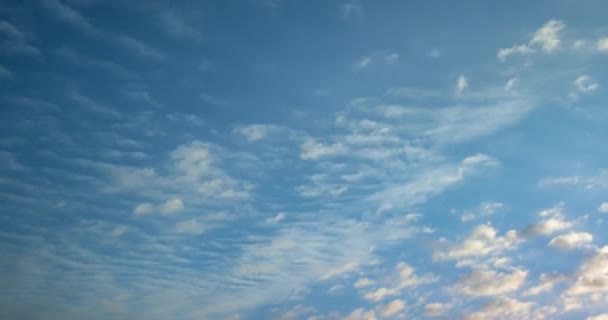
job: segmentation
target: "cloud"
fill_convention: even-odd
[[[518,242],[518,238],[517,233],[513,230],[508,231],[504,237],[497,236],[497,232],[491,225],[483,224],[474,228],[470,235],[461,243],[453,246],[445,252],[437,251],[433,254],[436,259],[460,259],[470,257],[475,257],[486,256],[491,254],[495,254],[514,247]]]
[[[127,35],[121,35],[114,38],[117,43],[132,53],[140,55],[153,60],[160,60],[164,59],[164,54],[139,40]]]
[[[285,220],[286,216],[283,212],[281,212],[276,215],[276,216],[268,218],[264,221],[267,223],[278,223],[284,220]]]
[[[364,309],[360,308],[355,310],[345,317],[344,317],[340,320],[375,320],[379,319],[376,316],[375,312],[372,310],[367,311]]]
[[[396,315],[404,310],[405,310],[405,303],[403,300],[397,299],[382,307],[380,312],[383,317],[391,317]]]
[[[507,92],[512,92],[516,87],[519,80],[517,79],[519,78],[510,78],[505,85],[504,90]]]
[[[598,40],[597,45],[597,49],[601,52],[608,52],[608,37],[601,38],[603,39]]]
[[[476,208],[463,212],[461,219],[463,221],[468,221],[492,215],[504,207],[504,204],[499,202],[483,202]]]
[[[330,144],[332,145],[327,145],[320,143],[313,139],[308,139],[301,145],[301,149],[300,158],[304,160],[315,160],[319,159],[323,157],[328,157],[338,155],[344,153],[346,150],[345,146],[340,143]]]
[[[519,289],[525,282],[528,272],[520,269],[513,269],[512,273],[499,273],[493,270],[475,270],[469,275],[457,281],[456,286],[460,292],[472,296],[496,296],[515,291]]]
[[[533,304],[529,302],[523,302],[510,298],[503,297],[505,298],[499,298],[489,303],[480,310],[466,316],[465,319],[470,320],[501,319],[530,319],[530,314]]]
[[[608,202],[604,202],[599,205],[597,211],[598,209],[598,212],[604,213],[608,213]]]
[[[163,30],[169,35],[176,38],[181,39],[188,38],[198,42],[201,41],[202,36],[199,30],[191,26],[186,23],[183,18],[170,11],[163,11],[159,16],[159,21]]]
[[[347,19],[358,18],[362,18],[364,13],[363,8],[363,7],[355,2],[348,2],[340,5],[340,13],[342,18]]]
[[[538,30],[534,33],[533,37],[529,43],[539,45],[544,51],[550,52],[558,49],[561,43],[560,37],[560,33],[566,26],[562,21],[556,20],[551,20],[546,23]]]
[[[571,228],[574,224],[572,222],[564,220],[563,217],[563,203],[560,203],[552,208],[547,209],[539,211],[539,217],[545,218],[536,223],[532,224],[525,228],[522,232],[522,237],[535,236],[546,236],[554,234],[556,232]]]
[[[175,198],[166,201],[157,205],[148,202],[139,204],[133,210],[134,215],[146,215],[155,213],[168,214],[173,214],[178,212],[183,209],[183,203],[179,198]]]
[[[398,294],[407,288],[413,288],[425,284],[435,282],[436,278],[429,274],[421,276],[416,275],[413,267],[404,262],[400,262],[395,266],[396,277],[392,277],[389,282],[382,283],[383,287],[380,287],[375,290],[367,292],[362,296],[367,300],[373,301],[377,302]]]
[[[593,83],[590,81],[592,81],[590,77],[586,75],[583,75],[579,77],[573,82],[573,84],[578,91],[582,93],[589,93],[597,90],[599,86],[597,83]]]
[[[52,13],[54,17],[81,30],[86,33],[93,34],[100,34],[100,32],[97,28],[92,25],[86,17],[76,10],[68,5],[58,0],[42,0],[42,4],[48,11]]]
[[[360,278],[355,282],[353,286],[356,288],[362,288],[370,286],[374,284],[376,282],[366,277],[363,278]]]
[[[264,138],[269,134],[279,129],[277,126],[256,124],[252,125],[238,126],[232,131],[241,135],[245,137],[248,141],[252,142],[260,140]]]
[[[384,57],[384,61],[387,63],[392,64],[398,62],[400,55],[396,53],[393,52],[393,53],[386,54]]]
[[[26,34],[14,25],[4,20],[0,20],[0,35],[4,35],[4,39],[0,43],[0,51],[4,53],[21,56],[31,57],[40,61],[44,60],[42,52],[36,47],[28,43]],[[4,73],[5,78],[8,74],[4,71]],[[5,71],[7,71],[6,67]]]
[[[204,226],[199,223],[198,221],[194,220],[188,220],[186,221],[178,222],[176,225],[175,229],[177,233],[188,234],[200,234],[204,232],[205,230]]]
[[[539,284],[524,291],[523,296],[534,296],[543,293],[551,291],[558,283],[566,281],[567,277],[563,275],[555,273],[545,273],[541,274]]]
[[[540,29],[536,30],[531,40],[526,44],[515,45],[511,47],[498,49],[497,58],[504,63],[511,55],[529,55],[535,52],[534,47],[537,47],[546,52],[553,52],[559,48],[561,43],[560,35],[561,31],[567,26],[562,21],[556,20],[550,20],[541,27]]]
[[[527,55],[535,52],[534,50],[529,47],[525,44],[521,45],[516,45],[512,47],[508,48],[502,48],[498,50],[497,57],[498,59],[503,62],[507,60],[508,57],[515,54],[523,55]]]
[[[469,85],[466,77],[462,75],[460,75],[457,80],[456,87],[456,92],[457,94],[461,94],[463,91],[467,89]]]
[[[450,304],[440,303],[429,303],[424,306],[424,312],[426,316],[433,317],[440,317],[444,315],[451,307],[451,305]]]
[[[372,61],[372,57],[363,57],[355,64],[356,69],[363,69],[369,66]]]
[[[570,296],[578,296],[596,293],[608,293],[608,275],[605,270],[608,270],[608,246],[604,246],[596,250],[593,256],[583,262],[576,273],[576,282],[565,291],[565,295]]]
[[[586,320],[608,320],[608,313],[604,314],[602,314],[589,317],[586,318]]]
[[[585,232],[570,232],[565,234],[558,236],[554,238],[549,242],[549,246],[563,250],[570,250],[584,246],[592,242],[594,237],[589,233]]]

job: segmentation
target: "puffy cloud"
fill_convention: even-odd
[[[366,300],[375,301],[380,301],[385,299],[385,298],[396,294],[399,291],[395,288],[388,288],[382,287],[376,290],[365,294],[364,297]]]
[[[184,206],[182,200],[177,198],[166,201],[159,206],[159,211],[164,214],[171,214],[176,213],[182,210]]]
[[[293,320],[300,319],[304,316],[311,313],[315,312],[315,308],[313,307],[306,306],[302,305],[297,305],[292,308],[292,309],[287,311],[279,316],[277,320]]]
[[[608,320],[608,313],[605,314],[597,315],[585,318],[587,319],[585,320]]]
[[[437,259],[457,259],[469,257],[486,256],[490,254],[494,254],[513,247],[518,241],[517,233],[515,231],[511,230],[502,237],[497,236],[497,232],[491,225],[483,224],[476,227],[466,239],[460,244],[453,246],[446,252],[435,252],[433,256]]]
[[[529,302],[521,302],[517,300],[509,298],[498,298],[485,306],[480,310],[466,316],[465,319],[470,320],[500,319],[526,319],[530,318],[530,314],[533,304]]]
[[[152,203],[142,203],[138,205],[133,209],[133,213],[136,215],[144,215],[149,214],[154,212],[156,208]]]
[[[317,142],[313,139],[309,139],[302,144],[300,157],[304,160],[316,160],[323,157],[331,156],[341,154],[345,152],[346,150],[345,146],[339,143],[327,145]]]
[[[188,221],[183,221],[176,224],[176,232],[178,233],[189,234],[200,234],[204,232],[205,230],[204,226],[199,223],[198,221],[194,220],[186,220]]]
[[[575,296],[601,292],[606,294],[608,291],[608,272],[605,271],[608,270],[608,246],[604,246],[604,247],[597,249],[594,255],[583,263],[579,268],[576,274],[576,280],[574,284],[566,290],[565,294],[571,296]]]
[[[535,52],[534,47],[538,47],[547,52],[552,52],[559,48],[561,43],[560,32],[565,28],[565,24],[561,21],[557,20],[550,20],[541,27],[540,29],[536,30],[532,38],[527,44],[515,45],[509,48],[502,48],[498,50],[497,57],[499,60],[505,62],[511,55],[528,55]]]
[[[405,309],[405,303],[403,300],[397,299],[393,301],[382,307],[380,312],[382,316],[387,317],[391,317],[396,315],[401,312]]]
[[[523,294],[525,296],[532,296],[540,294],[552,290],[557,283],[567,280],[567,277],[563,275],[554,273],[544,273],[546,274],[541,274],[539,284],[526,290]]]
[[[601,38],[603,39],[598,40],[597,45],[597,49],[602,52],[608,52],[608,37]]]
[[[365,68],[370,65],[371,61],[372,63],[372,58],[370,57],[363,57],[355,64],[356,69],[361,69]]]
[[[589,93],[594,91],[598,89],[599,85],[596,83],[592,83],[592,81],[590,77],[586,75],[583,75],[579,77],[573,82],[573,84],[578,91],[582,93]]]
[[[430,317],[438,317],[442,316],[451,308],[451,304],[439,303],[430,303],[425,305],[424,309],[425,315],[429,316]]]
[[[374,284],[375,282],[372,280],[366,277],[362,278],[360,278],[354,283],[354,287],[357,288],[361,288],[370,286]]]
[[[468,87],[469,86],[467,78],[463,75],[460,75],[457,80],[456,87],[456,93],[459,94],[460,94],[465,91]]]
[[[391,283],[385,283],[385,286],[379,288],[364,295],[364,299],[372,301],[381,301],[388,297],[393,296],[397,294],[406,288],[418,286],[425,283],[435,282],[435,278],[431,275],[416,276],[415,269],[405,262],[399,262],[395,268],[398,277],[391,278]]]
[[[556,232],[571,228],[574,224],[572,222],[564,220],[563,217],[563,205],[564,204],[560,203],[552,208],[547,209],[539,211],[539,216],[545,218],[541,220],[541,221],[528,226],[522,233],[523,236],[546,236],[551,235]]]
[[[581,247],[592,242],[594,237],[589,233],[585,232],[570,232],[565,234],[558,236],[554,238],[549,242],[549,246],[552,247],[564,250],[569,250]]]
[[[505,85],[504,90],[507,92],[512,92],[516,87],[519,80],[517,79],[519,78],[510,78]]]
[[[522,286],[526,279],[527,275],[527,271],[515,269],[510,273],[498,273],[492,270],[475,270],[469,275],[459,280],[456,285],[459,291],[465,294],[473,296],[495,296],[500,295],[518,290]]]
[[[608,213],[608,202],[604,202],[600,204],[598,208],[598,211],[602,213]]]
[[[372,310],[367,311],[361,308],[355,310],[345,317],[344,317],[340,320],[375,320],[379,319],[376,316],[375,312]]]
[[[560,33],[566,26],[562,21],[556,20],[551,20],[546,23],[539,29],[535,33],[533,37],[529,43],[534,44],[541,46],[543,50],[550,52],[555,50],[559,47],[561,42],[560,37]]]

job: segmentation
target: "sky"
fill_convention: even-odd
[[[6,0],[0,4],[0,319],[356,320],[425,319],[608,319],[608,19],[608,3],[602,0],[506,1],[237,0],[231,1]]]

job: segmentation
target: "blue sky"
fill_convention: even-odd
[[[0,319],[260,319],[297,320],[474,319],[608,319],[608,147],[608,62],[608,5],[603,1],[363,1],[334,0],[150,1],[44,0],[2,2],[0,15]]]

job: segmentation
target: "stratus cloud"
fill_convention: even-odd
[[[554,238],[549,242],[549,246],[552,247],[564,250],[569,250],[581,247],[592,242],[594,237],[589,233],[585,232],[570,232],[565,234],[558,236]]]
[[[509,48],[500,48],[497,54],[497,58],[502,62],[506,61],[508,57],[516,54],[521,55],[527,55],[535,52],[534,47],[537,47],[546,52],[552,52],[558,49],[561,43],[560,35],[561,31],[567,26],[562,21],[556,20],[550,20],[541,27],[540,29],[536,30],[531,40],[527,44],[515,45]]]
[[[472,296],[495,296],[500,295],[518,290],[522,286],[526,279],[528,272],[520,269],[515,269],[510,273],[498,273],[493,270],[475,270],[469,275],[459,280],[456,285],[457,289],[463,293]]]
[[[509,298],[498,298],[485,306],[480,310],[466,316],[465,319],[470,320],[502,319],[529,319],[531,310],[533,304],[529,302],[521,302],[517,300]]]
[[[597,90],[600,86],[596,83],[593,83],[590,77],[586,75],[583,75],[579,77],[573,82],[574,87],[580,92],[583,93],[590,93]]]

